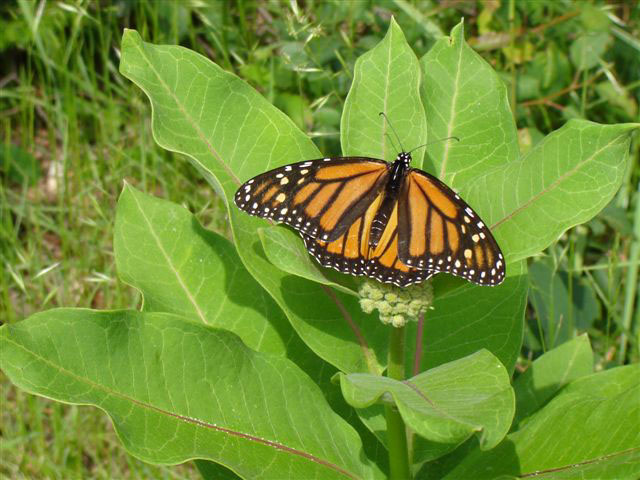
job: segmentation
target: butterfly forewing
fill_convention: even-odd
[[[505,274],[505,263],[501,252],[489,229],[472,209],[452,190],[436,178],[420,170],[411,169],[405,179],[400,195],[398,209],[398,255],[402,262],[409,266],[441,272],[447,272],[481,285],[497,285],[503,281]]]
[[[234,199],[237,206],[248,213],[287,224],[309,237],[331,242],[342,236],[358,217],[362,216],[384,185],[388,176],[389,163],[383,161],[360,157],[339,158],[341,157],[301,162],[278,168],[257,176],[243,184],[237,191]]]

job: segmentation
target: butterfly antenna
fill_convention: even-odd
[[[450,136],[445,138],[439,139],[432,142],[428,142],[413,149],[406,153],[410,153],[418,149],[429,145],[435,143],[442,141],[451,140],[455,140],[459,142],[460,140],[459,138],[454,136]]]
[[[387,132],[385,132],[385,136],[389,138],[390,142],[391,142],[394,149],[395,149],[396,153],[399,153],[399,151],[393,140],[393,139],[389,133]]]
[[[393,132],[396,137],[401,148],[401,152],[405,152],[405,149],[403,147],[399,137],[393,126],[384,112],[380,112],[379,115],[384,117],[387,123]]]

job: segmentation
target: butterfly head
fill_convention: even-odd
[[[396,162],[400,162],[404,163],[407,167],[409,166],[412,160],[411,154],[408,152],[400,152],[396,158]]]

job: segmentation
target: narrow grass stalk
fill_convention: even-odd
[[[387,423],[387,438],[389,455],[390,475],[390,480],[403,480],[411,478],[408,453],[406,428],[403,420],[396,407],[387,405],[385,408],[385,412]],[[403,380],[405,371],[404,364],[404,355],[405,327],[391,327],[389,346],[389,351],[387,373],[387,377],[399,380]]]
[[[513,58],[515,49],[517,32],[515,26],[515,0],[509,0],[509,7],[508,19],[509,25],[509,32],[511,55],[509,58],[509,69],[511,78],[510,93],[510,105],[513,117],[516,118],[515,111],[516,113],[516,93],[517,75],[515,62]]]
[[[625,360],[627,346],[628,334],[631,330],[632,317],[634,309],[634,303],[636,298],[638,279],[638,265],[640,262],[640,189],[639,189],[635,207],[634,222],[634,232],[630,249],[629,260],[630,260],[625,285],[625,298],[622,319],[622,333],[620,337],[620,342],[618,354],[618,362],[620,365],[624,364]]]

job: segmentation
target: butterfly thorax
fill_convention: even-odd
[[[384,188],[384,196],[379,208],[376,213],[371,225],[371,230],[369,240],[369,245],[374,248],[378,243],[392,214],[405,179],[410,169],[411,155],[406,152],[401,152],[390,167],[390,173],[386,184]]]

